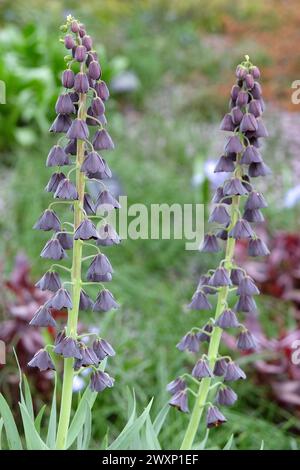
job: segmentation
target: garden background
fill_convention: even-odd
[[[85,23],[94,40],[112,96],[107,107],[111,135],[118,146],[112,156],[113,188],[116,194],[127,194],[130,203],[208,203],[215,183],[211,162],[218,160],[225,138],[217,128],[226,110],[235,68],[246,53],[261,70],[264,95],[267,105],[266,122],[270,135],[262,152],[273,173],[261,184],[270,207],[265,211],[266,221],[259,229],[268,240],[273,254],[263,262],[248,262],[247,269],[258,282],[264,295],[258,299],[260,315],[251,326],[261,340],[262,347],[258,354],[245,356],[241,360],[250,380],[238,384],[239,401],[228,413],[229,425],[210,431],[209,446],[222,448],[233,431],[235,437],[233,449],[259,449],[263,440],[265,449],[300,449],[300,366],[292,365],[292,341],[300,338],[300,162],[300,105],[291,104],[292,82],[300,78],[299,22],[300,12],[297,0],[238,1],[220,0],[98,0],[78,1],[0,0],[0,77],[7,85],[6,104],[0,105],[0,291],[0,337],[8,343],[7,364],[0,368],[0,389],[15,407],[18,394],[18,374],[12,348],[16,348],[21,365],[25,365],[43,339],[26,324],[42,300],[33,284],[45,271],[39,255],[46,237],[32,230],[32,226],[48,203],[50,197],[42,191],[51,174],[45,167],[45,159],[55,139],[48,134],[63,68],[64,47],[58,40],[60,23],[69,12]],[[120,246],[108,251],[116,272],[111,289],[123,306],[118,312],[89,315],[88,322],[101,329],[118,353],[110,363],[111,374],[116,378],[116,387],[98,397],[93,415],[93,448],[99,448],[108,428],[111,438],[119,433],[127,419],[129,391],[134,389],[140,411],[154,395],[153,411],[158,410],[168,401],[165,385],[192,361],[189,356],[178,352],[174,346],[187,330],[195,324],[198,313],[187,313],[186,306],[195,288],[199,275],[212,265],[213,257],[184,249],[184,241],[126,240]],[[186,417],[171,409],[160,438],[166,449],[178,448],[186,423]],[[40,406],[50,396],[51,382],[47,374],[29,372],[29,378],[36,405]],[[239,244],[240,257],[244,260],[244,246]]]

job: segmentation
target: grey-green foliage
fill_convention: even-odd
[[[6,25],[0,32],[0,79],[6,84],[6,104],[1,105],[0,122],[1,133],[0,140],[1,163],[13,165],[15,160],[11,158],[10,152],[18,145],[30,149],[38,143],[41,135],[46,136],[50,124],[55,115],[54,108],[58,88],[61,84],[60,80],[61,74],[65,67],[62,54],[62,47],[57,38],[57,31],[52,24],[41,24],[37,21],[22,26],[11,23]],[[99,43],[94,45],[101,55],[104,71],[103,78],[108,81],[127,67],[127,60],[122,56],[117,56],[107,61],[104,47]]]

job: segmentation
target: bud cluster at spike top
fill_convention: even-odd
[[[189,412],[188,397],[189,383],[199,382],[198,398],[202,392],[201,381],[207,381],[209,390],[214,381],[219,383],[213,388],[215,397],[213,406],[208,400],[212,397],[209,392],[203,395],[205,399],[200,405],[206,408],[206,423],[209,428],[224,423],[226,419],[218,408],[219,405],[233,405],[237,398],[235,393],[227,384],[231,382],[246,378],[245,373],[229,356],[223,357],[218,352],[223,330],[232,331],[236,336],[237,346],[240,351],[253,351],[257,345],[254,337],[243,324],[243,316],[257,313],[254,297],[260,293],[253,280],[238,265],[234,255],[235,240],[248,240],[248,256],[263,256],[269,253],[265,243],[255,234],[253,223],[264,221],[261,210],[267,206],[264,196],[255,190],[254,179],[268,174],[269,170],[263,161],[260,150],[262,138],[267,137],[267,132],[262,120],[262,115],[265,107],[259,82],[260,70],[251,64],[247,55],[245,60],[236,69],[236,83],[231,89],[230,110],[222,120],[221,129],[228,133],[224,151],[217,163],[215,171],[227,173],[227,177],[222,186],[218,187],[213,197],[211,214],[209,220],[214,231],[205,235],[201,252],[219,252],[225,243],[226,255],[217,268],[201,276],[196,290],[189,305],[190,309],[198,311],[210,311],[212,307],[209,296],[217,296],[215,316],[206,323],[194,328],[184,336],[177,346],[180,351],[185,350],[203,354],[197,360],[191,375],[187,374],[172,381],[167,388],[172,396],[169,403],[181,411]],[[233,301],[232,305],[228,305],[229,293]]]
[[[101,152],[115,148],[113,142],[106,128],[105,104],[109,97],[109,92],[106,84],[101,78],[101,66],[91,38],[86,32],[84,25],[78,23],[75,19],[69,17],[62,29],[66,34],[62,40],[70,55],[65,57],[67,68],[62,74],[62,83],[63,91],[57,100],[55,108],[57,116],[50,128],[50,132],[59,135],[58,143],[50,149],[46,162],[46,167],[53,167],[54,171],[45,189],[53,195],[54,200],[39,218],[33,228],[53,233],[41,252],[41,257],[55,262],[35,285],[42,290],[49,290],[52,294],[52,298],[36,312],[30,323],[33,327],[49,327],[56,330],[56,337],[53,351],[62,358],[74,358],[74,371],[86,367],[92,368],[91,387],[93,391],[100,391],[113,386],[114,379],[99,369],[101,361],[108,356],[113,356],[115,352],[111,345],[103,338],[90,336],[89,344],[81,342],[76,331],[69,335],[65,324],[58,324],[53,317],[53,310],[65,310],[70,315],[77,315],[78,311],[92,310],[96,314],[118,308],[118,305],[112,293],[102,284],[112,280],[113,269],[108,259],[99,247],[120,244],[120,239],[115,231],[97,212],[104,203],[106,210],[120,208],[119,204],[104,186],[103,178],[111,178],[111,171]],[[73,283],[74,252],[76,243],[82,244],[84,258],[79,260],[89,263],[86,280],[88,285],[92,283],[99,284],[99,291],[95,300],[91,299],[85,289],[84,280],[79,280],[81,287],[80,296],[74,299]],[[28,364],[32,367],[36,367],[42,370],[54,369],[54,364],[48,351],[48,344],[45,349],[39,350]],[[87,179],[100,180],[102,189],[94,202],[84,187]],[[69,212],[74,222],[60,220],[59,209],[65,207],[68,203],[73,210]],[[57,264],[58,260],[73,259],[71,268]],[[66,271],[70,273],[71,278],[62,283],[60,275]],[[100,220],[100,224],[97,229],[92,219]],[[81,148],[82,161],[77,157]],[[76,210],[80,212],[81,216],[76,218]]]

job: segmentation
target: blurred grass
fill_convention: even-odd
[[[217,122],[226,108],[227,100],[218,91],[227,80],[240,57],[249,46],[261,63],[270,60],[265,52],[254,43],[231,44],[218,39],[211,44],[201,28],[211,33],[222,32],[225,15],[232,15],[245,22],[261,16],[262,2],[240,2],[238,9],[226,1],[204,2],[200,14],[193,1],[159,2],[122,2],[114,0],[110,2],[90,2],[80,13],[104,45],[107,58],[125,57],[129,67],[139,78],[141,86],[133,95],[120,98],[116,95],[108,106],[109,128],[118,148],[106,158],[120,181],[129,203],[177,203],[204,202],[199,190],[190,185],[196,162],[215,156],[212,142],[216,137]],[[199,253],[185,251],[183,241],[124,240],[121,246],[107,250],[116,272],[110,287],[122,305],[120,311],[103,316],[91,316],[85,319],[98,327],[117,350],[117,356],[109,363],[109,369],[116,378],[116,386],[112,391],[101,394],[97,400],[94,415],[95,447],[110,426],[112,436],[117,434],[127,418],[127,387],[135,389],[140,409],[155,395],[155,410],[167,401],[165,385],[193,361],[190,357],[177,351],[175,345],[184,333],[197,322],[203,322],[196,313],[186,313],[184,308],[197,283],[198,276],[216,261]],[[36,278],[44,272],[47,262],[40,260],[39,254],[46,237],[30,229],[50,200],[49,195],[42,192],[51,172],[44,167],[46,155],[54,140],[38,133],[37,141],[26,149],[20,142],[9,155],[13,168],[9,177],[12,181],[3,197],[10,216],[2,216],[0,221],[2,257],[9,271],[15,253],[24,249],[33,263],[33,274]],[[268,390],[258,386],[250,380],[236,386],[240,399],[234,410],[227,413],[230,418],[229,425],[211,432],[209,446],[223,446],[227,441],[233,431],[238,449],[259,449],[264,439],[266,449],[291,449],[298,445],[294,437],[295,420],[270,400]],[[41,13],[41,2],[29,0],[33,14],[47,25],[49,53],[57,50],[57,26],[60,22],[61,7],[59,2],[51,2],[52,18]],[[162,442],[166,448],[177,448],[188,418],[171,410],[162,435]],[[288,227],[297,229],[299,223],[294,211],[279,211],[273,203],[266,213],[272,230]],[[13,7],[7,3],[4,17],[17,24],[28,21],[23,2],[17,1]],[[267,318],[265,323],[271,327],[270,317],[262,301],[261,316]],[[77,12],[77,2],[65,2],[65,8]],[[270,143],[266,149],[267,159],[272,167],[272,147]],[[200,124],[209,121],[214,123],[204,131]],[[46,108],[46,115],[51,120],[54,110]],[[31,129],[30,121],[25,128]]]

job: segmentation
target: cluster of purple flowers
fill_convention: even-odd
[[[205,235],[202,251],[213,253],[220,252],[222,240],[226,242],[226,255],[217,268],[200,277],[197,289],[188,308],[199,311],[208,311],[213,308],[207,296],[217,295],[216,315],[201,328],[194,328],[184,336],[177,346],[180,351],[186,350],[197,354],[208,343],[207,354],[203,353],[192,370],[193,382],[199,381],[198,403],[194,406],[207,406],[206,424],[209,428],[227,421],[216,405],[233,405],[238,396],[227,384],[246,377],[242,369],[228,356],[222,357],[219,353],[219,346],[223,330],[232,329],[237,332],[237,347],[242,351],[250,351],[256,349],[256,342],[250,331],[241,323],[241,314],[247,315],[256,314],[257,308],[254,297],[260,293],[253,280],[237,263],[234,257],[235,240],[247,240],[249,256],[263,256],[269,253],[265,243],[255,234],[252,223],[264,221],[261,210],[267,206],[264,196],[254,189],[252,178],[268,175],[269,170],[263,161],[260,150],[260,139],[268,136],[262,120],[262,114],[265,107],[259,82],[260,70],[252,64],[246,55],[246,60],[236,68],[236,83],[231,89],[230,110],[222,121],[220,129],[229,133],[223,153],[216,165],[215,172],[224,172],[229,174],[223,185],[217,188],[212,201],[213,207],[209,220],[216,230]],[[186,374],[171,382],[167,388],[172,396],[169,404],[184,412],[189,412],[188,401],[188,388],[185,378],[190,376]],[[213,380],[217,391],[214,405],[208,401],[209,391]],[[231,308],[228,304],[233,297],[237,297]],[[204,386],[200,387],[202,382],[207,385],[207,393]]]
[[[71,269],[57,264],[52,265],[36,284],[40,289],[53,292],[52,298],[36,312],[30,324],[35,327],[59,327],[52,315],[52,310],[69,310],[68,318],[78,318],[78,311],[92,310],[96,312],[105,312],[119,307],[112,293],[101,284],[112,280],[113,269],[107,257],[101,251],[100,247],[120,244],[120,240],[116,232],[99,213],[103,208],[107,211],[119,208],[119,204],[105,186],[103,180],[111,177],[111,170],[102,155],[102,151],[114,149],[114,144],[106,128],[105,103],[109,97],[109,91],[106,84],[101,78],[101,67],[90,36],[86,33],[84,25],[69,17],[64,29],[67,33],[63,40],[71,55],[65,58],[68,66],[62,75],[63,93],[58,97],[55,108],[57,116],[50,128],[50,132],[61,135],[57,144],[52,147],[47,158],[46,165],[55,169],[45,189],[48,193],[52,193],[57,202],[52,202],[40,217],[34,226],[36,230],[51,231],[53,234],[42,250],[40,257],[57,261],[67,258],[67,251],[73,250]],[[79,370],[83,367],[92,367],[91,388],[95,391],[101,391],[107,387],[112,387],[114,380],[106,373],[98,369],[100,362],[108,356],[113,356],[115,352],[111,345],[102,338],[96,336],[90,346],[81,341],[77,334],[68,324],[62,331],[58,331],[52,352],[65,358],[74,358],[74,370]],[[50,344],[36,353],[28,365],[43,370],[54,369],[54,364],[48,349]],[[81,279],[81,261],[93,259],[87,271],[87,285],[100,283],[101,288],[96,299],[92,300],[84,288],[85,283]],[[62,222],[53,207],[61,207],[61,203],[69,204],[73,211],[73,222]],[[86,190],[85,183],[88,179],[97,180],[103,189],[94,202]],[[71,273],[71,282],[62,282],[58,272],[60,268]],[[84,247],[95,250],[95,256],[81,257]],[[93,224],[93,219],[100,220],[98,228]],[[65,287],[71,285],[71,292]]]

